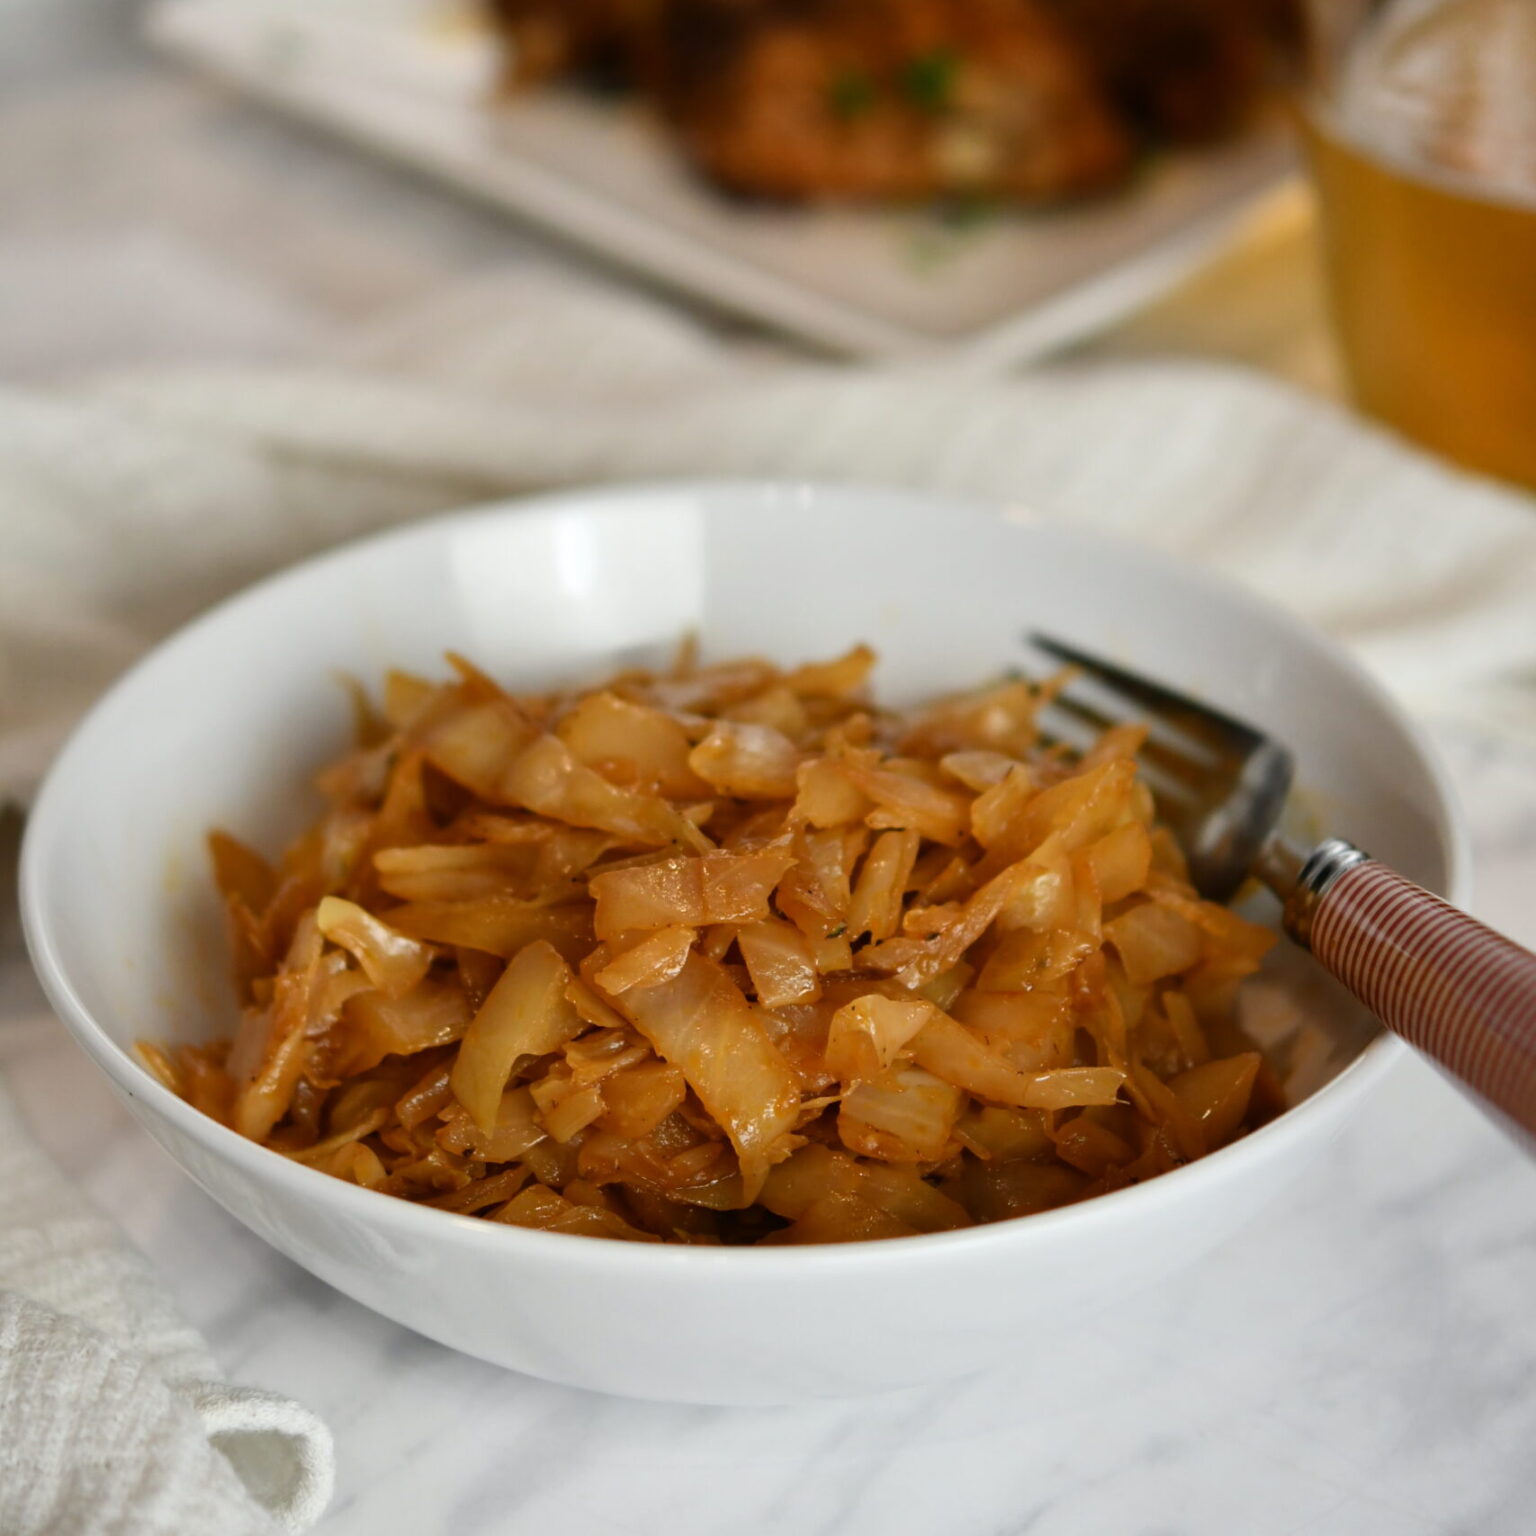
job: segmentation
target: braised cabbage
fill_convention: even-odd
[[[1142,733],[1122,727],[1075,756],[1041,737],[1036,718],[1055,686],[1010,680],[903,714],[877,708],[865,694],[873,653],[861,646],[838,659],[783,670],[757,659],[701,667],[687,650],[670,673],[626,672],[591,690],[513,694],[457,656],[446,683],[392,672],[354,750],[318,776],[329,809],[275,864],[222,831],[209,839],[243,1017],[233,1039],[209,1047],[144,1047],[148,1065],[196,1107],[282,1154],[368,1188],[503,1224],[635,1241],[725,1244],[833,1242],[935,1232],[1044,1210],[1153,1177],[1226,1144],[1281,1107],[1276,1077],[1232,1022],[1233,994],[1269,948],[1271,934],[1197,897],[1135,765]]]

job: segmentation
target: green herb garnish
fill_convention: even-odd
[[[952,107],[960,60],[951,50],[941,48],[914,57],[907,64],[902,75],[902,88],[908,99],[923,110],[937,114]]]
[[[866,115],[875,104],[876,92],[874,81],[869,74],[861,70],[849,69],[840,71],[833,79],[829,88],[829,104],[834,115],[841,121],[850,122]]]

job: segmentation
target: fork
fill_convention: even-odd
[[[1059,640],[1035,632],[1026,637],[1034,647],[1075,670],[1051,704],[1071,719],[1098,731],[1140,715],[1150,731],[1139,760],[1162,815],[1186,856],[1192,883],[1204,898],[1225,903],[1254,875],[1281,898],[1284,930],[1351,991],[1382,1023],[1428,1055],[1527,1133],[1536,1134],[1536,956],[1341,839],[1332,836],[1309,850],[1298,847],[1278,831],[1295,773],[1290,750],[1247,723]],[[1083,698],[1079,684],[1086,679],[1107,702],[1099,707]]]

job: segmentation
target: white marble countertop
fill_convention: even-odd
[[[505,1374],[410,1334],[334,1293],[251,1236],[184,1178],[132,1123],[42,1004],[15,931],[8,857],[0,850],[0,1070],[44,1146],[140,1244],[233,1377],[295,1395],[325,1415],[338,1436],[339,1490],[324,1536],[477,1536],[482,1533],[864,1536],[1079,1536],[1525,1536],[1536,1516],[1536,1167],[1427,1068],[1409,1063],[1367,1104],[1318,1173],[1192,1275],[1156,1294],[1135,1294],[1091,1331],[1053,1339],[1047,1318],[1035,1369],[879,1399],[782,1410],[687,1409],[606,1399]],[[83,368],[169,357],[275,357],[307,349],[349,323],[426,293],[436,282],[507,262],[539,242],[508,223],[237,102],[140,54],[127,0],[4,0],[0,31],[0,377],[42,381]],[[1473,825],[1480,916],[1536,946],[1536,750],[1443,727],[1437,733]],[[1313,288],[1270,252],[1264,303],[1246,310],[1172,307],[1130,326],[1109,350],[1184,345],[1229,356],[1269,350],[1280,372],[1324,383]],[[81,302],[68,313],[33,314],[25,300],[30,273],[75,269]]]
[[[42,1004],[8,913],[0,975],[0,1070],[43,1144],[145,1251],[234,1378],[293,1394],[325,1415],[337,1434],[340,1488],[323,1536],[475,1536],[539,1530],[552,1536],[836,1534],[840,1536],[1098,1536],[1527,1536],[1536,1479],[1536,1166],[1426,1067],[1410,1061],[1367,1104],[1318,1172],[1192,1274],[1154,1295],[1128,1294],[1119,1314],[1061,1340],[1045,1335],[1036,1368],[868,1400],[769,1410],[701,1409],[623,1401],[539,1383],[455,1354],[358,1307],[267,1248],[194,1187],[140,1131]],[[1471,819],[1479,877],[1478,914],[1536,945],[1536,752],[1444,733],[1439,739]]]

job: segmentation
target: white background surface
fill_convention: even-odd
[[[1327,1168],[1179,1287],[1135,1296],[1093,1332],[1063,1337],[1042,1317],[1038,1368],[922,1393],[800,1410],[736,1411],[651,1407],[543,1386],[451,1354],[346,1302],[245,1233],[174,1170],[132,1125],[41,1005],[8,910],[0,915],[0,1069],[43,1143],[145,1249],[233,1377],[294,1394],[325,1414],[337,1432],[341,1485],[327,1536],[500,1532],[883,1536],[1125,1533],[1129,1536],[1524,1536],[1536,1490],[1536,1169],[1425,1068],[1404,1069],[1337,1144]],[[352,323],[542,245],[507,222],[262,114],[143,56],[130,39],[131,7],[106,0],[0,0],[0,379],[39,381],[147,358],[291,357],[333,342]],[[1480,915],[1536,945],[1536,753],[1446,728],[1439,736],[1473,823]],[[1312,300],[1287,279],[1259,321],[1195,326],[1187,344],[1231,352],[1268,339],[1280,366],[1315,352],[1293,333]],[[1154,318],[1108,349],[1179,340]],[[71,302],[38,304],[68,273]]]

